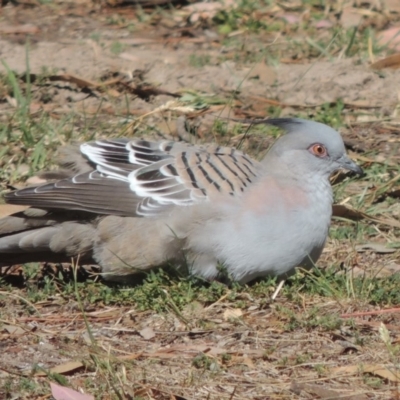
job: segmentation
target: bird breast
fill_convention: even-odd
[[[279,183],[272,178],[267,178],[267,181],[255,185],[240,199],[221,209],[219,217],[208,221],[196,234],[196,247],[203,252],[207,247],[212,249],[217,260],[225,265],[234,278],[242,282],[246,282],[258,276],[285,274],[311,258],[314,263],[321,253],[327,237],[330,222],[332,205],[332,192],[328,180],[314,179],[303,181],[301,186],[292,182]]]

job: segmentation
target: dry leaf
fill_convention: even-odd
[[[58,81],[71,82],[77,85],[78,87],[83,88],[96,88],[100,86],[101,86],[101,84],[78,77],[72,74],[69,74],[65,73],[67,74],[54,75],[50,76],[49,79],[51,81]]]
[[[299,24],[301,20],[299,16],[295,14],[283,14],[281,18],[287,23],[290,25],[297,24]]]
[[[276,74],[274,70],[263,62],[261,62],[257,64],[251,69],[249,76],[249,78],[255,78],[259,80],[259,81],[268,85],[273,85],[276,79]]]
[[[243,357],[242,363],[249,367],[251,369],[255,369],[255,366],[252,360],[248,357]]]
[[[108,95],[112,97],[117,98],[121,96],[121,93],[116,90],[111,88],[112,89],[106,89],[105,91]]]
[[[5,34],[35,34],[39,32],[40,30],[38,26],[30,24],[24,24],[20,25],[1,25],[0,28],[0,33]]]
[[[359,12],[358,9],[351,7],[344,7],[341,14],[340,20],[340,24],[346,29],[358,26],[361,22],[362,20],[362,16]]]
[[[223,316],[224,316],[224,320],[227,321],[232,319],[236,319],[242,317],[243,313],[241,309],[226,309]]]
[[[393,27],[379,33],[378,38],[378,44],[382,46],[387,46],[387,47],[395,50],[400,51],[400,27]]]
[[[399,264],[395,262],[392,262],[390,263],[384,267],[384,271],[386,272],[386,275],[391,275],[395,273],[399,273],[400,271],[400,264]]]
[[[345,205],[341,205],[335,204],[334,206],[333,204],[332,216],[349,219],[352,220],[358,220],[363,219],[363,213],[357,210],[355,210]]]
[[[359,221],[357,220],[365,219],[375,223],[400,228],[400,222],[394,219],[388,219],[376,217],[371,216],[358,210],[356,210],[347,205],[339,205],[335,204],[333,207],[333,211],[332,216]]]
[[[364,244],[355,246],[355,251],[360,252],[372,251],[376,253],[382,254],[389,253],[393,253],[397,250],[393,248],[389,248],[382,244],[378,243],[368,243]]]
[[[32,185],[38,185],[43,184],[47,182],[47,180],[42,178],[38,176],[32,176],[26,180],[26,184],[29,186]]]
[[[382,366],[374,365],[368,365],[362,369],[364,370],[362,371],[371,373],[371,374],[380,376],[382,378],[395,382],[400,382],[400,376],[397,371],[397,373],[390,370],[389,369]]]
[[[400,68],[400,54],[394,54],[377,61],[370,65],[371,68],[376,70],[380,70],[385,68],[389,68],[396,69]]]
[[[361,373],[370,373],[376,375],[393,382],[400,382],[400,375],[383,366],[379,365],[367,364],[365,365],[352,365],[335,368],[331,369],[331,372],[336,374],[351,375]]]
[[[59,365],[48,370],[48,372],[52,373],[63,374],[68,374],[82,368],[84,368],[84,364],[78,361],[69,361],[69,362]],[[34,375],[37,376],[47,376],[47,373],[43,371],[39,371]]]
[[[223,354],[247,354],[245,355],[259,358],[265,356],[264,350],[258,350],[246,349],[234,351],[230,351],[224,348],[220,347],[216,347],[204,345],[178,345],[166,348],[162,348],[154,352],[144,352],[131,354],[126,356],[121,356],[117,359],[124,360],[129,360],[136,359],[141,357],[160,358],[176,358],[178,353],[179,357],[187,357],[191,358],[194,354],[203,353],[208,354],[213,356],[217,356]]]
[[[155,337],[156,335],[154,331],[151,327],[147,327],[138,332],[145,340],[149,340]]]
[[[345,394],[337,391],[325,388],[321,385],[300,383],[301,382],[293,382],[290,389],[299,396],[302,391],[318,396],[318,398],[323,399],[338,399],[342,398],[348,400],[366,400],[369,398],[363,394],[359,394],[355,393],[353,394],[346,392]]]
[[[328,29],[332,28],[334,24],[330,21],[328,20],[320,20],[315,23],[315,27],[318,29]]]
[[[15,325],[11,325],[6,324],[2,325],[2,329],[6,330],[9,334],[16,335],[21,335],[25,333],[26,331],[20,327]]]
[[[24,206],[15,205],[5,204],[1,204],[0,207],[0,218],[2,218],[6,216],[12,215],[12,214],[24,211],[30,207]]]
[[[53,396],[55,400],[95,400],[94,396],[86,394],[83,394],[74,390],[73,389],[61,386],[52,382],[50,382],[51,391]]]

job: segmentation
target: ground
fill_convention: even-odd
[[[314,272],[301,271],[287,282],[274,302],[271,298],[277,283],[270,279],[245,286],[203,282],[158,270],[130,286],[112,286],[93,276],[96,266],[30,264],[0,270],[0,399],[12,399],[124,399],[400,399],[399,247],[400,219],[399,117],[400,59],[399,55],[400,3],[396,0],[341,1],[291,0],[283,2],[226,0],[220,3],[192,3],[156,1],[84,0],[66,1],[2,1],[0,27],[0,192],[38,182],[37,171],[53,168],[58,146],[100,137],[122,136],[178,138],[199,143],[213,141],[241,148],[259,158],[280,132],[233,121],[239,119],[272,116],[299,116],[318,120],[341,130],[350,156],[364,168],[366,175],[360,179],[342,174],[332,178],[336,203],[329,240]],[[0,202],[0,217],[17,210]],[[185,131],[177,121],[188,124]]]

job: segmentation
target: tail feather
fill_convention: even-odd
[[[64,219],[60,214],[35,217],[29,216],[22,212],[0,219],[0,266],[7,266],[27,262],[45,261],[48,262],[70,262],[72,257],[79,257],[81,263],[91,263],[94,244],[96,237],[96,229],[91,220],[69,220],[68,213],[64,213]]]
[[[33,262],[71,262],[71,258],[79,258],[79,264],[95,264],[93,253],[97,235],[96,227],[98,214],[83,211],[46,209],[45,204],[38,203],[40,207],[32,207],[5,217],[0,218],[0,267]],[[80,151],[79,146],[74,145],[60,148],[58,162],[60,169],[54,171],[42,172],[39,176],[50,183],[63,179],[68,179],[78,174],[83,174],[93,171],[94,166]],[[32,206],[33,204],[28,202],[26,204]]]

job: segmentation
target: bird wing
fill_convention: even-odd
[[[100,214],[108,214],[132,216],[152,216],[176,206],[186,206],[209,200],[215,194],[234,195],[244,191],[248,185],[256,178],[259,168],[259,163],[253,160],[240,151],[230,148],[212,145],[197,146],[179,142],[164,141],[152,142],[144,140],[111,139],[84,143],[79,149],[93,167],[91,171],[77,174],[71,178],[20,190],[6,194],[5,198],[8,203],[34,206],[40,208],[80,210]]]

